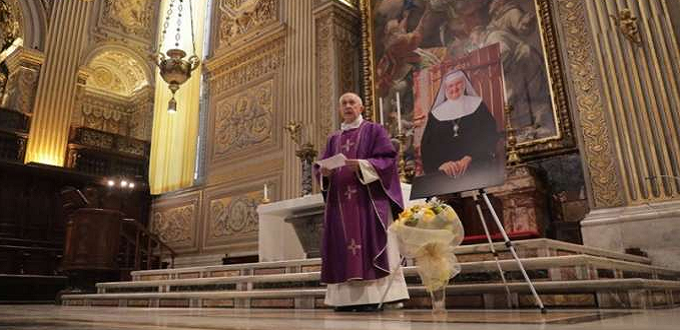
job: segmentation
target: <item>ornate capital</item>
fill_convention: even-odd
[[[15,71],[20,67],[24,67],[33,69],[37,69],[41,66],[44,61],[45,57],[44,53],[30,48],[19,47],[15,51],[8,55],[5,61],[6,64],[10,73],[10,74]]]

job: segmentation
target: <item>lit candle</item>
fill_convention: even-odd
[[[398,132],[400,135],[402,131],[401,113],[400,100],[400,96],[398,91],[396,94],[396,100],[397,114]]]
[[[266,182],[264,185],[264,198],[262,199],[267,200],[268,198],[268,188]]]
[[[379,98],[379,104],[380,118],[380,122],[381,126],[384,126],[383,108],[383,99],[381,98]]]

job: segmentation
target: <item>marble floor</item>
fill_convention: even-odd
[[[545,315],[530,310],[514,311],[474,311],[454,310],[445,314],[433,315],[430,311],[416,310],[393,310],[374,314],[340,313],[324,310],[282,310],[224,309],[160,309],[81,307],[66,307],[47,305],[0,305],[0,329],[25,330],[87,330],[96,329],[119,330],[128,329],[153,330],[159,329],[174,330],[178,329],[201,330],[205,329],[250,330],[282,330],[293,329],[312,330],[321,329],[344,330],[405,330],[448,329],[465,330],[469,329],[522,330],[544,329],[553,330],[565,329],[576,330],[594,329],[629,330],[637,329],[676,330],[680,321],[680,309],[642,311],[600,310],[562,310],[550,311]]]

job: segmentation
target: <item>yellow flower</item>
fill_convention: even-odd
[[[436,216],[436,215],[432,210],[428,208],[423,210],[423,221],[426,222],[431,222]]]
[[[405,210],[399,214],[399,219],[403,221],[406,219],[410,218],[413,214],[410,209],[407,209]]]

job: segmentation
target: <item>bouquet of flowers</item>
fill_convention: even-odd
[[[463,227],[457,214],[451,207],[433,197],[430,201],[409,207],[403,211],[389,229],[395,233],[399,241],[399,248],[402,255],[409,258],[414,258],[421,279],[428,292],[432,293],[439,290],[443,291],[451,278],[460,273],[460,267],[453,252],[454,247],[462,242],[464,235]]]

